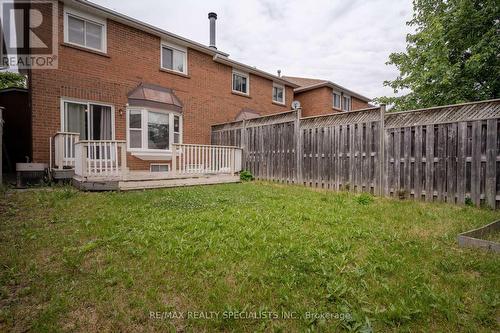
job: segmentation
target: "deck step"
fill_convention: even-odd
[[[229,175],[211,175],[209,176],[205,176],[189,178],[168,179],[150,180],[134,180],[122,181],[118,182],[118,188],[123,191],[132,190],[150,189],[159,188],[180,187],[184,186],[207,185],[214,184],[235,183],[240,182],[239,176]]]

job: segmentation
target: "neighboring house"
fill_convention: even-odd
[[[299,85],[294,90],[294,99],[301,103],[303,117],[316,116],[335,112],[352,111],[367,108],[371,106],[369,103],[371,99],[332,82],[325,80],[298,77],[284,76],[282,78]]]
[[[78,138],[56,142],[54,150],[63,149],[58,155],[73,156],[70,140],[124,140],[126,144],[126,157],[127,167],[132,170],[165,170],[161,167],[171,163],[173,143],[210,144],[210,125],[242,118],[283,112],[290,110],[293,97],[293,89],[299,86],[282,78],[230,59],[227,54],[215,48],[215,14],[210,12],[211,38],[209,47],[141,22],[87,1],[77,0],[59,1],[59,40],[58,69],[34,69],[29,72],[30,99],[32,110],[32,155],[35,162],[50,162],[49,140],[56,137],[58,132],[77,133]],[[110,154],[116,158],[110,147],[101,146],[99,151],[87,154],[86,158]]]

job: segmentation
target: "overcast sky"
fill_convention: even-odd
[[[230,54],[230,58],[272,73],[282,69],[282,75],[311,77],[330,80],[371,98],[392,94],[391,88],[383,87],[383,80],[393,79],[398,72],[394,67],[385,65],[391,52],[405,50],[405,37],[409,30],[405,23],[411,18],[412,12],[411,0],[248,0],[244,1],[226,0],[199,1],[193,0],[172,1],[154,0],[90,0],[96,3],[182,36],[207,45],[209,38],[209,29],[208,12],[213,11],[218,14],[217,27],[217,48]]]

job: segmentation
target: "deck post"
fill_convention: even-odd
[[[175,144],[173,144],[172,153],[172,162],[171,164],[172,168],[172,172],[175,176],[177,172],[177,145]]]
[[[121,150],[121,166],[120,170],[122,174],[126,172],[127,170],[127,161],[126,163],[127,158],[126,147],[126,143],[122,143],[120,144]]]

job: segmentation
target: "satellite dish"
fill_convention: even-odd
[[[300,102],[296,100],[297,101],[293,101],[292,104],[292,109],[295,110],[300,108],[301,106]]]

